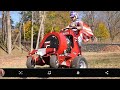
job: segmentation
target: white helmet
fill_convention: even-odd
[[[78,18],[78,14],[76,12],[72,11],[70,13],[70,18],[74,17]]]

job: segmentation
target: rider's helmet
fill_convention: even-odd
[[[78,18],[78,14],[76,12],[72,11],[70,13],[70,18],[76,17],[76,20]]]

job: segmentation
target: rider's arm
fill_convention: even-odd
[[[83,24],[81,22],[77,22],[77,29],[79,30],[83,29]]]
[[[65,28],[70,28],[70,25],[69,25]]]
[[[68,25],[68,26],[62,29],[62,31],[67,30],[65,29],[71,28],[71,25]]]

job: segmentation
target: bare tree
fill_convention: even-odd
[[[41,21],[41,14],[42,16],[41,11],[39,11],[39,20],[40,26],[37,39],[36,48],[37,50],[38,48],[40,37],[41,26],[43,21],[43,18]]]
[[[88,24],[92,29],[93,31],[95,28],[95,22],[94,24],[95,20],[95,11],[83,11],[83,16],[84,14],[83,18],[84,22]]]
[[[44,22],[46,14],[46,12],[42,11],[44,12],[40,11],[39,12],[39,20],[40,26],[38,34],[37,42],[36,47],[36,49],[38,49],[39,41],[40,40],[42,40],[44,36]],[[40,38],[41,35],[41,39]]]
[[[6,11],[2,11],[2,23],[1,21],[2,27],[2,32],[0,42],[1,43],[0,46],[3,50],[7,52],[7,45],[6,40],[7,42],[6,32],[7,34],[6,29],[6,24],[7,26],[6,17]]]
[[[105,11],[103,12],[105,16],[103,17],[105,17],[105,21],[109,30],[111,41],[113,41],[115,37],[119,35],[120,33],[120,11]]]
[[[39,18],[40,20],[39,15],[39,11],[34,11],[34,17],[33,15],[34,23],[37,25],[39,25]]]
[[[5,34],[5,25],[4,27],[5,23],[4,25],[5,21],[5,15],[3,10],[2,13],[2,38],[4,42],[5,38],[4,36]]]
[[[8,31],[7,44],[8,54],[11,54],[11,49],[12,51],[11,47],[12,43],[11,42],[11,30],[10,17],[10,11],[6,11],[7,19],[7,33]]]
[[[12,50],[13,50],[17,41],[19,37],[20,33],[18,33],[13,43]]]
[[[6,12],[8,11],[2,11],[2,36],[4,44],[7,44],[7,17]]]
[[[20,24],[19,31],[19,49],[21,52],[21,26]]]
[[[41,27],[41,42],[44,36],[44,25],[46,16],[46,12],[44,10],[43,14],[43,18],[42,16],[43,21]]]
[[[25,22],[23,22],[23,27],[24,39],[24,43],[25,41]],[[23,16],[24,18],[25,11],[23,11]],[[22,19],[23,19],[23,18],[22,17]]]
[[[33,49],[33,17],[34,11],[32,11],[32,21],[31,34],[31,52]]]
[[[23,21],[23,27],[24,39],[24,43],[25,41],[25,25]]]

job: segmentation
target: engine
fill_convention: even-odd
[[[67,44],[67,48],[66,53],[71,53],[71,49],[73,48],[73,37],[69,35],[67,37],[66,35]]]

